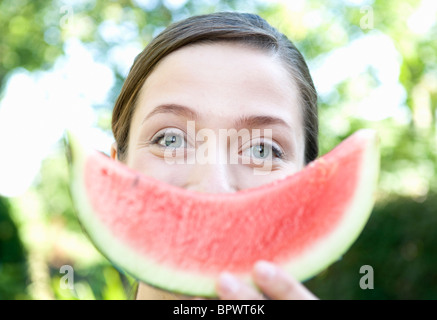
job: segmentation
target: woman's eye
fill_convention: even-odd
[[[184,147],[186,146],[185,139],[183,134],[171,131],[168,131],[157,135],[156,137],[152,139],[152,143],[161,146],[165,148],[177,148]]]
[[[177,148],[182,146],[183,144],[183,140],[180,136],[174,135],[167,135],[161,139],[162,141],[161,145],[162,144],[166,147],[173,147]]]
[[[263,144],[258,144],[260,145],[253,146],[249,149],[251,149],[251,156],[262,159],[268,159],[271,153],[271,152],[268,147],[267,147]]]
[[[263,142],[255,145],[252,145],[249,149],[250,154],[249,155],[250,157],[254,157],[262,160],[266,160],[270,159],[270,160],[274,157],[279,159],[283,158],[283,152],[278,148],[272,145]]]

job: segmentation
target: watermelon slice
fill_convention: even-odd
[[[99,152],[85,148],[77,137],[69,131],[68,136],[72,159],[72,194],[80,222],[97,248],[112,262],[139,280],[166,290],[195,296],[216,297],[215,286],[219,273],[225,270],[235,274],[252,285],[250,276],[253,265],[259,259],[273,261],[301,281],[308,279],[326,268],[341,257],[356,239],[364,227],[372,210],[379,168],[379,152],[377,134],[372,130],[367,129],[358,131],[345,140],[329,153],[309,164],[300,172],[262,186],[232,193],[220,194],[202,193],[177,187],[141,174]]]

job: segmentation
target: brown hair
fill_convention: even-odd
[[[246,13],[222,12],[191,17],[172,24],[150,42],[144,50],[136,57],[113,110],[112,123],[112,128],[117,145],[118,159],[123,160],[126,156],[130,125],[139,93],[146,79],[161,59],[182,47],[193,44],[223,41],[242,43],[272,52],[277,53],[294,78],[299,88],[304,120],[305,148],[305,163],[309,163],[318,156],[318,133],[317,94],[306,63],[302,55],[289,39],[270,25],[258,15]]]

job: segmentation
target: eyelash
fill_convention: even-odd
[[[282,151],[273,144],[267,143],[261,138],[259,145],[267,145],[271,146],[272,151],[278,159],[284,159],[285,157],[285,152]],[[162,148],[171,148],[173,147],[165,147],[158,143],[161,139],[165,137],[166,134],[173,134],[178,135],[178,133],[173,132],[169,131],[165,131],[160,134],[151,140],[148,144],[153,145],[155,145]],[[258,144],[251,144],[250,147],[257,145]],[[186,144],[186,139],[184,135],[184,140]],[[173,148],[176,149],[174,146]]]

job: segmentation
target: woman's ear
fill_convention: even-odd
[[[117,144],[115,141],[113,144],[112,142],[110,153],[110,157],[114,160],[118,160],[117,153]]]

